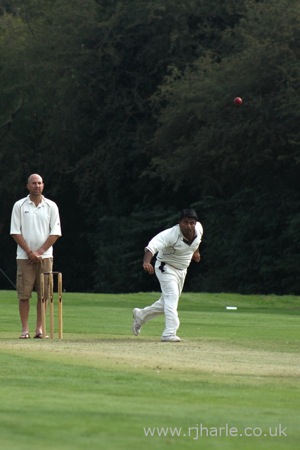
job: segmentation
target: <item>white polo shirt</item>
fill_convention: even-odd
[[[12,210],[10,234],[21,234],[30,248],[34,251],[39,249],[45,242],[50,235],[56,235],[61,236],[61,229],[59,211],[56,203],[43,197],[41,203],[37,206],[30,199],[29,194],[28,196],[16,202]],[[17,259],[28,259],[28,255],[18,244],[17,249]],[[53,248],[51,247],[41,256],[44,258],[48,258],[53,256]]]
[[[153,255],[158,253],[156,257],[158,261],[166,263],[178,269],[186,269],[190,264],[193,254],[198,248],[202,239],[203,231],[202,225],[198,222],[196,222],[195,230],[196,234],[195,239],[190,243],[185,239],[178,224],[157,234],[149,243],[145,249],[149,250]]]

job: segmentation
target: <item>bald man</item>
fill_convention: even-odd
[[[28,196],[16,202],[13,207],[11,219],[11,226],[10,233],[17,244],[17,253],[16,257],[17,265],[17,293],[19,301],[19,310],[22,328],[20,339],[30,339],[29,322],[30,299],[35,288],[37,294],[37,316],[34,338],[42,338],[41,294],[40,291],[40,274],[43,272],[50,272],[53,268],[53,245],[61,235],[61,227],[58,207],[54,202],[44,197],[43,194],[44,185],[42,177],[37,174],[31,174],[27,181]]]

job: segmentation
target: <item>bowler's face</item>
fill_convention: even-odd
[[[191,218],[183,218],[179,223],[180,229],[182,233],[186,239],[190,240],[194,238],[195,232],[196,220]]]

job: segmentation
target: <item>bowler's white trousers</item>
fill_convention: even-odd
[[[161,337],[175,336],[180,324],[177,311],[179,299],[182,291],[187,271],[187,269],[180,270],[166,264],[163,266],[163,272],[159,269],[161,262],[156,261],[155,268],[155,272],[160,284],[162,295],[155,303],[140,310],[138,316],[139,321],[143,324],[148,321],[162,314],[165,314],[165,328]]]

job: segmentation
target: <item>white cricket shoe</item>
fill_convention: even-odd
[[[180,338],[178,336],[174,335],[169,335],[171,336],[162,336],[161,339],[162,342],[180,342]]]
[[[142,309],[136,308],[134,308],[133,311],[133,318],[132,331],[135,336],[138,336],[140,333],[141,327],[142,325],[138,319],[138,315],[141,310]]]

